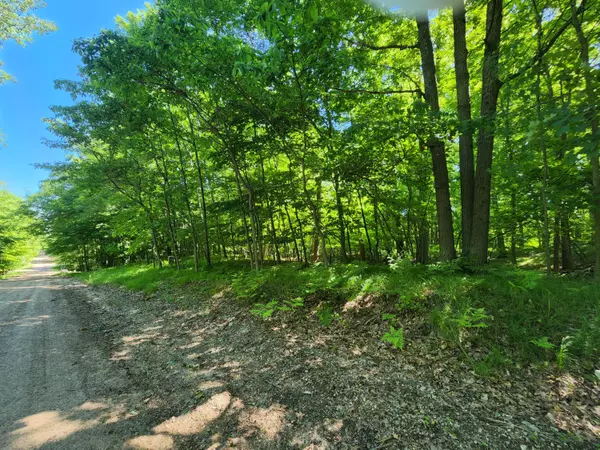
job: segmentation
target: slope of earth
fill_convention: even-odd
[[[480,448],[510,449],[595,448],[596,429],[585,410],[597,411],[597,391],[567,375],[549,379],[534,373],[508,373],[499,381],[477,378],[454,350],[440,347],[424,328],[422,339],[413,338],[402,353],[391,349],[380,341],[381,325],[368,317],[382,317],[375,312],[361,313],[371,306],[368,298],[360,300],[346,319],[324,328],[317,318],[290,313],[265,322],[248,314],[248,307],[230,299],[226,292],[207,298],[194,283],[182,287],[163,286],[153,297],[110,286],[93,287],[75,286],[71,302],[87,305],[85,329],[88,337],[104,343],[105,359],[119,373],[126,374],[126,388],[119,388],[98,402],[118,406],[121,413],[95,427],[108,427],[108,433],[134,425],[125,446],[140,449],[217,449],[224,448],[373,449],[396,448],[421,449]],[[82,430],[72,436],[81,435],[92,431]]]

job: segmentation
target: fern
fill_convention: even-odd
[[[540,348],[548,350],[555,348],[555,345],[550,342],[549,341],[548,337],[545,336],[540,338],[530,340],[530,342]]]
[[[275,300],[268,303],[256,303],[253,309],[250,310],[251,313],[260,317],[265,320],[271,317],[277,309],[278,301]]]
[[[390,331],[382,336],[381,340],[388,343],[392,344],[396,349],[402,350],[404,346],[404,342],[403,329],[401,328],[396,329],[396,328],[390,325]]]
[[[571,359],[571,355],[570,348],[573,342],[573,338],[570,336],[565,336],[562,340],[560,347],[557,353],[557,365],[559,369],[563,370]]]

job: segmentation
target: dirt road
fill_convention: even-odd
[[[79,286],[72,281],[56,275],[52,269],[52,260],[41,255],[34,262],[33,267],[15,278],[0,281],[0,449],[62,448],[93,449],[119,448],[136,430],[129,427],[124,435],[99,426],[118,419],[120,411],[115,410],[114,406],[97,400],[109,384],[114,388],[123,388],[122,374],[102,360],[102,350],[86,334],[86,325],[80,320],[80,309],[86,305],[74,300]]]

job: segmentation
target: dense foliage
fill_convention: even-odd
[[[595,0],[499,0],[467,2],[465,9],[439,10],[418,19],[380,11],[359,0],[279,0],[263,1],[159,0],[142,11],[118,19],[118,29],[75,42],[74,48],[82,57],[81,80],[56,82],[77,101],[71,106],[55,106],[48,125],[58,138],[52,144],[70,150],[69,163],[51,166],[53,174],[33,201],[48,234],[49,250],[80,270],[146,260],[160,266],[168,260],[179,269],[193,259],[195,268],[222,259],[247,259],[257,269],[269,260],[331,263],[353,260],[385,261],[389,256],[403,256],[423,263],[452,260],[459,253],[474,265],[485,265],[491,256],[512,259],[532,249],[541,249],[547,269],[558,271],[593,264],[600,233],[600,172],[598,161],[599,2]]]
[[[22,267],[28,263],[32,258],[38,254],[40,246],[39,242],[39,238],[35,237],[32,228],[34,222],[27,209],[24,201],[20,198],[3,189],[0,189],[0,205],[2,206],[0,210],[0,278],[10,270],[16,269]]]
[[[455,262],[427,266],[410,264],[408,260],[398,260],[389,265],[378,265],[362,263],[305,266],[298,263],[272,265],[259,271],[250,271],[245,263],[220,262],[214,264],[212,270],[195,272],[190,268],[179,271],[154,268],[150,265],[129,265],[76,274],[86,282],[94,284],[116,284],[176,303],[182,307],[204,307],[216,298],[234,298],[258,318],[267,320],[300,321],[304,317],[338,329],[352,328],[359,315],[367,323],[386,323],[390,331],[381,336],[383,341],[398,348],[405,342],[423,341],[431,330],[438,330],[434,335],[465,354],[478,375],[486,376],[500,373],[524,362],[543,365],[555,360],[561,369],[568,365],[570,370],[580,366],[590,375],[600,353],[600,294],[594,281],[568,277],[548,277],[539,271],[517,269],[505,263],[493,263],[485,273],[466,276]]]

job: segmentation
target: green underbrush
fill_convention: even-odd
[[[522,270],[507,264],[493,264],[481,273],[469,273],[457,263],[426,266],[413,265],[407,261],[400,261],[387,265],[349,264],[326,267],[318,265],[308,267],[292,263],[269,267],[253,272],[241,263],[222,263],[196,273],[191,270],[157,269],[150,266],[126,266],[76,275],[84,281],[94,284],[117,284],[133,290],[152,292],[165,283],[176,286],[191,283],[199,292],[208,296],[224,292],[245,304],[253,314],[264,319],[270,319],[288,311],[312,311],[324,327],[343,320],[343,304],[369,296],[387,312],[381,318],[391,329],[382,339],[400,349],[411,337],[409,333],[401,334],[404,315],[423,315],[444,341],[458,350],[473,363],[475,372],[481,375],[491,375],[500,368],[527,363],[538,365],[555,364],[557,368],[576,368],[592,374],[594,359],[600,357],[600,288],[595,281],[565,276],[548,276],[537,270]]]

